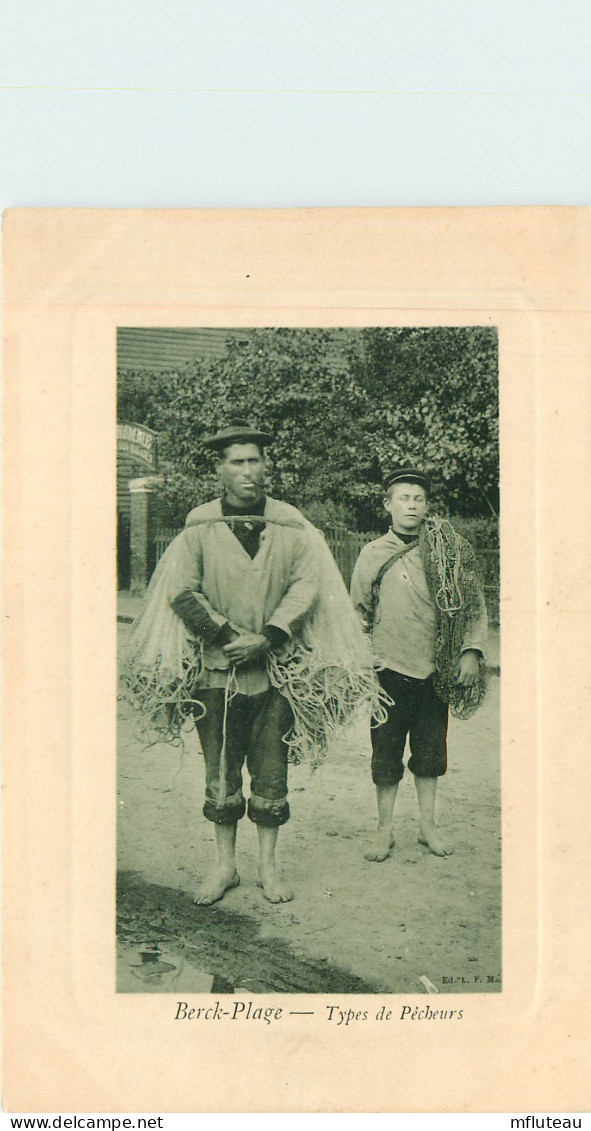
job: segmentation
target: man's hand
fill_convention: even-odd
[[[457,683],[467,687],[473,686],[477,682],[479,674],[479,659],[480,653],[476,650],[468,650],[462,653],[459,664],[457,674]]]
[[[223,652],[233,664],[241,664],[267,652],[270,650],[270,643],[265,635],[253,633],[242,633],[229,643],[223,647]]]

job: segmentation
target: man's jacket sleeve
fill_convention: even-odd
[[[171,607],[193,634],[208,642],[222,645],[229,642],[235,635],[226,618],[216,611],[204,595],[200,592],[201,582],[201,547],[199,533],[195,528],[185,530],[179,535],[174,564],[172,568],[169,583],[169,598]]]
[[[288,584],[285,592],[272,614],[267,619],[266,627],[280,629],[289,637],[297,635],[301,623],[315,602],[319,587],[316,559],[310,539],[306,532],[297,531],[294,537],[294,547]]]

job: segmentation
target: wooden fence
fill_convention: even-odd
[[[362,533],[332,530],[327,530],[324,535],[342,574],[348,589],[350,585],[353,571],[358,556],[363,546],[380,535],[373,533]],[[480,575],[485,595],[490,623],[494,625],[499,625],[499,548],[479,548],[475,546],[480,571]],[[169,544],[179,532],[178,530],[161,530],[154,542],[154,566],[161,557]]]
[[[326,530],[325,537],[342,574],[347,588],[349,588],[356,560],[363,546],[380,534],[334,531]],[[477,556],[480,576],[486,600],[488,613],[491,624],[499,625],[499,598],[500,594],[499,577],[499,548],[480,548],[474,547]]]
[[[165,551],[173,540],[182,530],[177,529],[161,529],[154,540],[153,549],[154,567],[163,555]]]

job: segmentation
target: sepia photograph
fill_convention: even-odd
[[[343,210],[15,210],[5,223],[4,306],[7,529],[5,711],[5,1068],[13,1110],[32,1111],[530,1112],[584,1107],[588,1040],[585,1003],[586,762],[577,752],[585,734],[569,676],[582,646],[579,596],[584,522],[574,554],[567,544],[573,514],[584,514],[588,347],[588,209]],[[575,501],[564,513],[564,482]]]
[[[502,990],[499,541],[499,340],[495,325],[297,327],[117,327],[117,605],[118,663],[117,990],[124,994],[491,994]],[[462,1019],[456,997],[450,1010],[435,998],[441,1020]]]

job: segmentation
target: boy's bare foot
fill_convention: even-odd
[[[258,885],[262,890],[264,896],[268,901],[273,903],[288,902],[293,899],[293,892],[282,879],[278,874],[274,866],[260,867]]]
[[[198,894],[194,899],[194,903],[200,905],[210,905],[222,899],[226,891],[236,887],[240,884],[240,877],[237,870],[230,874],[216,870],[204,882]]]
[[[382,828],[378,827],[376,838],[376,846],[374,850],[368,850],[364,855],[365,859],[374,862],[381,862],[387,859],[390,855],[390,851],[395,845],[391,827]]]
[[[440,833],[437,829],[434,828],[426,831],[421,830],[418,839],[420,844],[428,848],[430,852],[438,856],[443,857],[453,854],[453,847]]]

